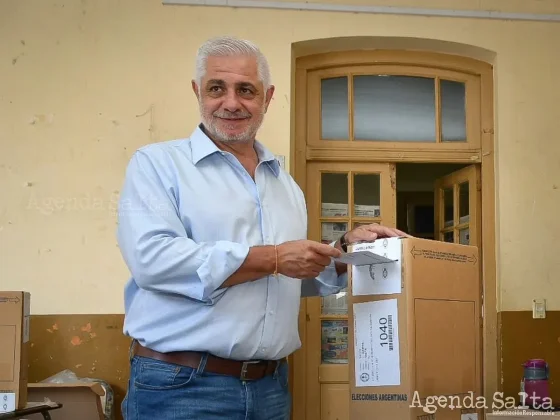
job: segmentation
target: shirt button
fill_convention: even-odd
[[[272,315],[274,314],[274,311],[270,311],[269,314]]]

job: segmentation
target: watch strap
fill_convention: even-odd
[[[345,253],[347,252],[347,248],[348,244],[346,240],[346,231],[340,238],[340,245],[342,249]]]

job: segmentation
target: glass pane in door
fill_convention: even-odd
[[[454,241],[454,234],[453,230],[451,231],[445,232],[443,235],[443,241],[446,242],[453,243]]]
[[[453,192],[453,188],[448,188],[443,190],[444,214],[444,227],[449,227],[454,226],[454,213]]]
[[[469,223],[469,185],[468,181],[459,185],[459,224]]]
[[[344,364],[348,363],[348,320],[322,320],[321,325],[322,340],[321,357],[322,363],[331,364]]]
[[[349,140],[349,118],[348,95],[348,77],[336,77],[321,80],[321,121],[322,131],[321,138],[327,140]]]
[[[380,217],[380,182],[381,178],[379,174],[354,174],[354,180],[353,184],[354,194],[354,216],[359,217],[365,217],[376,218]]]
[[[470,243],[469,238],[470,240],[469,230],[468,226],[467,228],[459,230],[459,243],[465,245],[469,245]]]
[[[322,315],[348,315],[347,298],[347,288],[336,294],[323,297],[322,300],[322,307],[321,311]]]
[[[447,142],[451,141],[458,142],[466,142],[466,119],[465,96],[465,83],[447,80],[440,80],[441,109],[442,141]]]
[[[348,173],[333,173],[323,172],[321,175],[321,217],[329,217],[348,216]]]
[[[420,77],[384,75],[362,75],[354,76],[353,83],[354,105],[354,140],[377,141],[397,141],[436,142],[436,136],[435,79]]]
[[[348,230],[348,226],[346,222],[323,222],[321,225],[321,239],[322,243],[328,244],[337,240]]]

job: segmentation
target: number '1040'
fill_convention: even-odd
[[[388,324],[388,318],[386,317],[381,317],[383,318],[379,318],[379,327],[380,333],[379,337],[381,346],[387,346],[392,347],[392,335],[390,330],[390,326]]]

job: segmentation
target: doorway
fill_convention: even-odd
[[[418,237],[459,243],[486,244],[479,253],[483,264],[484,305],[490,310],[483,313],[483,368],[484,394],[489,400],[498,387],[498,363],[496,319],[496,294],[494,216],[494,178],[492,65],[459,56],[413,51],[351,51],[321,53],[298,58],[295,63],[294,118],[290,172],[304,192],[308,206],[308,239],[326,242],[334,241],[345,231],[364,223],[374,223],[400,228]],[[299,329],[303,348],[291,357],[291,378],[294,420],[342,420],[348,417],[349,376],[346,350],[348,321],[346,290],[327,299],[316,297],[303,299],[300,306]],[[480,183],[481,176],[486,180],[483,192]]]
[[[434,240],[444,240],[454,243],[451,229],[442,239],[437,235],[435,222],[436,218],[436,194],[437,185],[443,185],[449,177],[470,166],[466,164],[432,163],[396,163],[396,228],[416,237]],[[456,224],[467,226],[470,220],[470,212],[469,188],[468,181],[460,184],[458,195],[458,219]],[[450,228],[454,225],[454,195],[450,183],[443,195],[443,229]],[[470,232],[465,229],[460,229],[458,243],[469,244]]]
[[[308,162],[307,167],[307,193],[309,228],[309,239],[330,243],[337,240],[342,233],[363,224],[377,223],[398,228],[414,236],[434,240],[480,246],[481,234],[480,167],[476,164],[423,163],[404,163],[382,162],[371,163],[329,162]],[[306,299],[306,373],[305,371],[307,405],[305,418],[312,420],[343,420],[349,418],[348,396],[349,392],[349,347],[348,289],[334,295]]]

